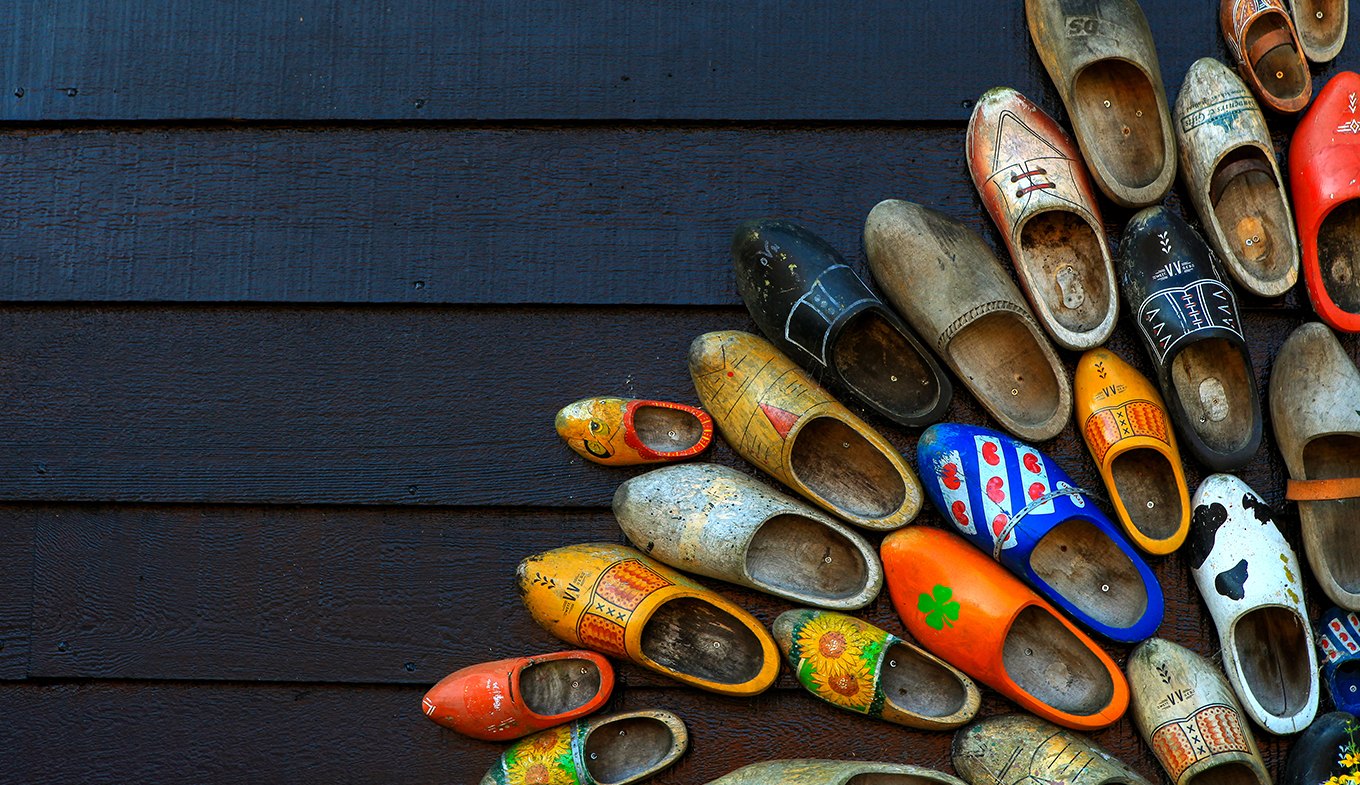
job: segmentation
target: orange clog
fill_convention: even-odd
[[[703,452],[713,440],[713,421],[707,413],[695,407],[662,401],[628,399],[617,397],[599,397],[580,400],[561,409],[556,416],[555,425],[559,434],[575,452],[596,463],[612,466],[651,464],[685,459]]]
[[[520,597],[535,620],[549,632],[568,642],[618,657],[700,688],[725,695],[750,696],[767,690],[778,675],[780,655],[772,637],[754,617],[724,598],[631,548],[613,544],[597,543],[558,548],[523,560],[517,570]]]
[[[1104,348],[1087,351],[1078,362],[1074,384],[1076,422],[1101,475],[1124,530],[1131,540],[1146,552],[1159,555],[1171,553],[1183,543],[1189,531],[1191,508],[1188,489],[1175,439],[1162,398],[1150,381],[1122,359]]]
[[[946,531],[914,525],[887,535],[881,547],[886,579],[895,608],[916,640],[931,652],[1041,717],[1076,730],[1091,731],[1110,726],[1123,715],[1130,699],[1127,681],[1110,657],[1087,636],[1008,571],[965,540]]]
[[[606,658],[595,652],[576,650],[531,657],[513,658],[473,665],[448,675],[427,692],[422,702],[422,710],[434,722],[471,737],[491,741],[506,741],[573,720],[596,711],[608,700],[614,686],[614,670]]]

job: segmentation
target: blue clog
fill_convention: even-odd
[[[1318,624],[1316,640],[1325,658],[1322,671],[1336,710],[1360,716],[1360,617],[1355,613],[1334,607],[1323,614]]]
[[[926,430],[918,443],[918,470],[922,484],[942,516],[964,536],[1088,628],[1114,641],[1135,642],[1153,636],[1163,617],[1163,593],[1156,577],[1114,524],[1059,466],[1037,450],[1007,435],[984,428],[955,424],[938,424]]]

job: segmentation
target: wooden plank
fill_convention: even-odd
[[[10,759],[0,781],[31,785],[97,782],[179,783],[186,781],[284,781],[302,783],[447,783],[475,785],[505,746],[467,739],[427,721],[419,714],[421,687],[93,682],[88,684],[5,684],[0,693],[0,748],[25,752]],[[676,765],[648,782],[658,785],[700,785],[745,764],[782,757],[833,758],[913,763],[953,774],[949,751],[952,733],[918,731],[851,715],[801,693],[780,691],[747,700],[709,696],[693,690],[628,689],[616,694],[606,712],[666,708],[682,717],[691,736],[690,750]],[[1168,782],[1128,717],[1092,738],[1152,782]],[[1268,770],[1281,770],[1293,738],[1255,733]],[[1010,705],[990,695],[983,703],[983,714],[1004,713]]]
[[[23,508],[9,505],[0,505],[0,679],[22,679],[28,677],[32,615],[32,596],[33,574],[32,562],[34,529],[32,516],[24,514]]]
[[[205,0],[148,0],[135,4],[106,0],[59,3],[23,0],[13,10],[0,84],[0,118],[8,120],[140,120],[224,118],[258,120],[592,119],[596,118],[966,120],[973,99],[995,84],[1007,84],[1045,99],[1052,90],[1029,40],[1021,4],[969,0],[928,6],[889,0],[828,5],[809,0],[744,4],[707,0],[679,9],[665,2],[614,3],[603,0],[522,3],[512,11],[487,0],[450,9],[434,0],[359,6],[339,0],[313,0],[283,4],[262,0],[226,5]],[[1144,1],[1169,87],[1174,92],[1193,59],[1208,54],[1228,59],[1213,7],[1185,7],[1174,0]],[[1337,61],[1349,68],[1348,49]]]

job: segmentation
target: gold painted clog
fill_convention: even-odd
[[[1042,783],[1071,785],[1152,785],[1147,780],[1092,741],[1039,718],[1025,714],[1007,714],[978,720],[956,734],[952,746],[952,763],[959,776],[973,785],[1035,785]]]
[[[878,762],[801,759],[789,759],[760,762],[744,766],[712,782],[708,785],[965,785],[962,781],[945,773],[915,765]]]
[[[878,433],[820,388],[807,374],[766,340],[738,330],[706,333],[694,339],[689,352],[689,368],[703,407],[711,412],[725,440],[740,455],[818,505],[853,524],[876,530],[896,529],[909,523],[919,512],[922,496],[919,481],[898,452]]]
[[[1078,363],[1074,384],[1076,420],[1126,533],[1137,546],[1151,554],[1173,553],[1184,541],[1189,531],[1191,512],[1189,493],[1174,435],[1161,396],[1149,380],[1109,350],[1097,349],[1085,353]]]
[[[779,671],[779,652],[770,635],[756,619],[736,605],[638,551],[620,545],[597,543],[558,548],[525,559],[518,567],[517,580],[521,599],[532,616],[544,629],[567,642],[620,658],[699,688],[726,695],[746,696],[758,694],[771,686]]]
[[[694,407],[662,401],[628,399],[617,397],[584,398],[558,411],[555,423],[558,433],[574,451],[591,461],[610,466],[623,466],[658,463],[685,459],[703,452],[711,442],[713,434],[712,420],[706,412]]]

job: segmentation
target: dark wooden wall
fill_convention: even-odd
[[[683,357],[693,335],[719,328],[754,329],[736,295],[726,245],[738,219],[776,214],[804,222],[865,271],[859,237],[865,213],[883,197],[934,204],[1000,243],[972,188],[962,159],[963,126],[979,93],[1011,84],[1066,121],[1028,38],[1020,0],[861,0],[857,2],[434,2],[138,0],[13,1],[0,65],[0,442],[0,782],[476,782],[502,748],[441,730],[420,714],[420,695],[442,675],[473,662],[562,648],[526,616],[512,588],[513,566],[527,554],[562,544],[624,540],[607,508],[615,486],[638,471],[604,469],[574,457],[552,431],[554,410],[584,395],[614,393],[695,402]],[[808,696],[784,672],[776,688],[752,700],[717,698],[623,665],[611,710],[671,707],[690,724],[692,751],[656,782],[698,785],[749,762],[780,757],[842,757],[915,762],[949,771],[949,734],[920,733],[842,713]],[[1171,99],[1194,59],[1226,56],[1212,1],[1145,1]],[[1218,640],[1181,556],[1153,560],[1168,597],[1161,635],[1215,657]],[[1301,288],[1277,302],[1243,301],[1261,395],[1280,342],[1311,314]],[[1153,781],[1167,781],[1127,718],[1096,738]],[[1241,476],[1278,505],[1286,473],[1268,431],[1260,454]],[[1072,427],[1045,446],[1082,483],[1100,482]],[[787,604],[743,589],[714,585],[768,624]],[[1146,371],[1149,365],[1125,319],[1110,347]],[[948,420],[988,423],[967,392],[957,392]],[[1280,772],[1290,741],[1257,733],[1273,773]],[[861,615],[902,633],[886,593]],[[869,418],[910,458],[918,434]],[[1356,41],[1315,80],[1360,64]],[[1113,243],[1131,213],[1105,204]],[[707,458],[754,473],[722,443]],[[1294,510],[1283,506],[1287,538],[1301,545]],[[1293,122],[1272,118],[1282,153]],[[989,692],[984,714],[1011,708]]]

